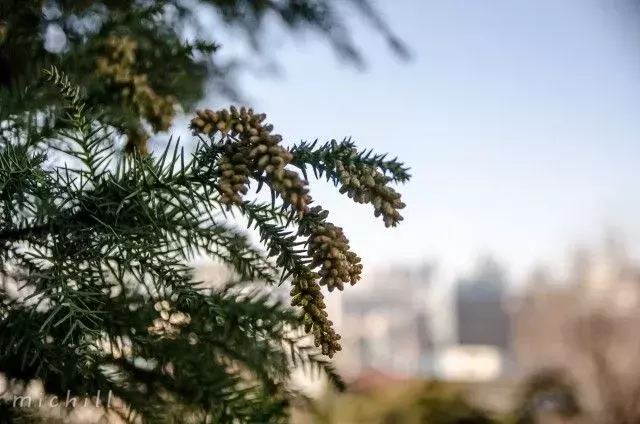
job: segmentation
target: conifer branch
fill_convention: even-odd
[[[402,219],[396,211],[404,206],[386,183],[405,180],[409,177],[403,165],[369,153],[358,153],[349,142],[316,148],[303,145],[288,149],[279,145],[283,137],[274,134],[265,117],[243,107],[199,112],[190,125],[200,140],[193,155],[186,155],[176,142],[157,157],[142,154],[118,155],[101,117],[84,105],[80,91],[63,72],[51,67],[47,78],[59,89],[68,115],[66,127],[55,129],[53,138],[67,141],[60,161],[49,166],[31,143],[10,145],[0,150],[0,174],[6,177],[0,186],[0,207],[8,219],[0,229],[5,264],[19,270],[12,275],[19,287],[30,292],[17,299],[5,299],[0,308],[0,370],[19,380],[43,379],[48,394],[64,394],[68,387],[89,392],[107,388],[128,404],[124,415],[138,414],[149,422],[158,422],[177,406],[227,422],[281,419],[292,394],[285,389],[294,365],[323,372],[337,388],[345,387],[328,359],[341,349],[339,338],[327,313],[322,286],[332,291],[358,282],[363,267],[341,228],[328,221],[329,212],[313,201],[307,185],[306,167],[330,176],[355,193],[356,202],[367,195],[388,224],[395,225]],[[203,254],[224,262],[239,281],[267,284],[291,283],[290,308],[259,292],[238,292],[235,285],[206,290],[192,278],[188,261]],[[273,202],[262,203],[246,198],[252,182],[269,188]],[[255,246],[233,220],[238,213],[261,238]]]

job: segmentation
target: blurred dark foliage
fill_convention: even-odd
[[[574,382],[563,370],[552,368],[540,370],[532,374],[523,382],[518,394],[513,415],[513,422],[517,424],[536,424],[536,415],[540,412],[551,412],[561,417],[569,418],[581,415],[582,409],[579,401]]]
[[[90,87],[89,97],[95,105],[108,105],[115,109],[120,101],[105,90],[94,77],[96,55],[108,34],[114,33],[130,35],[140,44],[138,71],[147,75],[151,85],[159,95],[178,94],[179,103],[188,110],[204,96],[206,79],[215,79],[217,88],[228,94],[233,94],[237,88],[233,82],[234,67],[217,61],[213,53],[216,49],[215,45],[207,41],[215,38],[217,28],[203,25],[197,18],[204,8],[212,9],[226,24],[243,29],[248,41],[255,49],[264,49],[262,39],[270,16],[276,16],[281,24],[293,31],[311,30],[324,35],[339,55],[357,66],[365,63],[360,52],[352,41],[342,13],[349,13],[344,6],[351,5],[387,39],[393,51],[402,57],[407,57],[407,50],[368,1],[302,0],[273,1],[269,0],[217,0],[187,1],[173,0],[153,1],[115,0],[97,1],[75,0],[5,0],[0,3],[0,16],[5,20],[0,23],[0,85],[6,87],[11,83],[16,84],[20,81],[30,81],[43,68],[53,64],[83,86]],[[45,47],[47,33],[55,38],[58,44],[55,49]],[[195,36],[188,44],[182,35],[189,29]]]
[[[231,28],[239,28],[244,35],[237,43],[249,43],[256,51],[265,52],[264,34],[275,21],[294,32],[316,31],[329,41],[338,55],[357,67],[364,65],[363,56],[352,40],[344,18],[354,9],[387,40],[393,52],[404,58],[408,57],[407,50],[367,0],[289,0],[283,1],[261,0],[106,0],[102,1],[70,0],[3,0],[0,5],[0,103],[7,104],[11,101],[13,113],[33,111],[46,112],[47,121],[55,128],[61,125],[59,101],[49,85],[43,83],[41,70],[53,65],[84,89],[83,97],[88,107],[102,112],[102,120],[127,138],[126,151],[140,150],[145,154],[150,133],[166,131],[172,122],[175,109],[190,112],[207,95],[216,95],[233,100],[244,98],[235,78],[241,69],[239,61],[231,57],[224,60],[214,53],[221,47],[214,42],[220,23]],[[124,88],[98,71],[100,60],[120,61],[108,53],[109,43],[113,37],[135,44],[131,65],[118,71],[124,80]],[[220,22],[204,22],[200,19],[206,9],[214,12]],[[130,92],[136,89],[146,97],[143,102]],[[13,100],[28,87],[30,95],[22,95],[19,103]],[[134,87],[136,78],[144,83],[144,88]],[[144,128],[147,122],[152,128]]]

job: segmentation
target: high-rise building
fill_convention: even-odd
[[[509,351],[510,329],[510,321],[505,306],[506,291],[507,287],[504,275],[501,269],[492,261],[487,261],[481,264],[469,278],[459,280],[456,286],[456,310],[458,343],[462,344],[483,345],[495,346],[506,352]]]
[[[484,259],[468,278],[461,279],[457,282],[455,290],[455,325],[457,336],[457,344],[461,347],[484,346],[496,349],[499,353],[501,365],[501,374],[507,374],[512,369],[511,338],[511,320],[506,306],[507,282],[504,273],[497,263],[490,259]]]

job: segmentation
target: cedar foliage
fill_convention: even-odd
[[[358,203],[369,203],[388,228],[400,223],[403,204],[391,184],[409,181],[408,169],[399,161],[358,149],[351,140],[283,145],[264,115],[243,107],[197,111],[191,123],[196,150],[187,154],[179,141],[170,141],[162,152],[147,151],[149,135],[168,130],[179,110],[188,110],[203,97],[206,79],[225,73],[214,60],[217,46],[200,38],[186,43],[179,33],[197,12],[195,5],[177,1],[48,1],[22,0],[2,2],[0,30],[0,214],[1,267],[0,370],[18,383],[40,379],[48,395],[112,393],[126,405],[117,411],[128,421],[246,423],[288,422],[287,407],[297,394],[288,387],[293,365],[324,372],[339,389],[343,384],[328,360],[341,346],[326,312],[321,287],[331,290],[358,282],[361,266],[341,228],[328,221],[329,212],[313,202],[306,183],[310,177],[324,178]],[[361,58],[346,37],[330,1],[216,1],[199,2],[217,9],[228,22],[247,28],[252,36],[268,14],[274,12],[290,27],[309,26],[325,32],[340,51],[357,62]],[[233,270],[233,280],[220,289],[207,288],[193,280],[189,261],[200,254],[215,258]],[[2,422],[50,420],[5,403],[0,410]],[[286,282],[292,285],[291,306],[275,300],[254,284],[270,286]],[[45,46],[47,26],[56,25],[64,32],[65,47],[55,52]],[[260,235],[260,246],[253,245],[235,217],[240,216]],[[271,202],[262,202],[246,194],[253,187],[271,192]],[[366,2],[353,0],[361,10],[375,17]],[[399,48],[380,20],[374,20]],[[124,135],[126,140],[124,154],[119,142]]]
[[[87,91],[85,103],[89,106],[103,111],[110,125],[128,138],[127,149],[146,153],[146,142],[150,135],[168,129],[178,108],[189,112],[213,87],[223,94],[236,94],[233,77],[237,70],[233,64],[221,61],[215,53],[220,47],[213,39],[218,28],[210,28],[217,23],[203,23],[198,19],[204,9],[212,10],[224,24],[243,29],[252,45],[257,49],[263,48],[260,40],[271,17],[294,31],[310,30],[322,33],[341,56],[356,64],[364,64],[363,59],[349,36],[349,32],[341,19],[341,14],[349,11],[338,6],[351,5],[386,37],[394,51],[407,58],[407,52],[403,45],[390,31],[367,0],[352,0],[342,2],[331,0],[193,0],[109,0],[97,1],[75,0],[3,0],[0,6],[0,87],[28,83],[41,99],[22,105],[28,110],[40,109],[47,104],[50,120],[57,122],[54,112],[57,96],[41,78],[41,69],[54,65]],[[213,78],[215,84],[205,84]]]

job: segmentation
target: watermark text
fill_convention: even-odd
[[[67,408],[86,407],[107,408],[111,406],[112,398],[111,389],[105,394],[98,390],[94,397],[87,394],[83,396],[74,396],[68,390],[66,397],[52,396],[41,396],[13,395],[12,404],[14,408],[19,408],[46,407],[55,408],[62,407]]]

